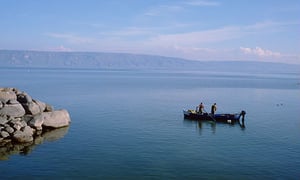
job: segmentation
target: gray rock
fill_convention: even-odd
[[[42,125],[44,122],[45,117],[44,113],[39,113],[41,114],[38,114],[34,116],[33,117],[28,123],[29,126],[38,130],[42,130]]]
[[[6,138],[10,136],[8,132],[5,131],[1,131],[0,133],[2,138]]]
[[[16,100],[17,98],[16,94],[12,91],[7,91],[6,89],[2,89],[1,91],[0,89],[0,101],[4,103],[4,104],[10,100]]]
[[[39,105],[33,101],[25,104],[22,104],[27,114],[31,114],[33,115],[37,114],[41,112],[40,109]]]
[[[28,124],[30,120],[31,121],[32,120],[34,116],[32,115],[24,115],[22,118],[22,120]]]
[[[25,93],[23,92],[18,89],[14,88],[14,91],[17,96],[20,94]]]
[[[34,134],[34,130],[29,126],[25,126],[26,127],[22,128],[22,131],[27,134],[30,134],[32,136]]]
[[[26,93],[22,93],[17,95],[17,99],[20,103],[24,104],[32,102],[32,100],[31,96],[30,96]]]
[[[1,100],[0,103],[0,109],[4,106]]]
[[[8,121],[6,117],[7,116],[0,116],[0,125],[3,125],[7,123]]]
[[[10,91],[14,92],[18,90],[16,88],[6,87],[2,88],[4,87],[0,88],[0,91]]]
[[[62,127],[69,126],[69,125],[71,121],[69,114],[66,110],[55,110],[57,111],[49,112],[45,112],[41,113],[43,117],[44,121],[42,125],[47,127],[58,128]]]
[[[51,105],[47,104],[46,103],[46,107],[44,111],[45,112],[50,112],[54,111],[54,109]]]
[[[19,104],[19,103],[16,99],[12,99],[8,101],[7,104]]]
[[[20,129],[25,127],[28,125],[23,121],[16,121],[18,122],[14,122],[11,126],[12,127],[16,130],[20,130]]]
[[[46,108],[46,103],[42,102],[38,100],[32,100],[39,106],[40,112],[44,112]]]
[[[14,133],[13,135],[13,139],[18,142],[22,143],[27,142],[32,142],[33,140],[33,131],[34,133],[33,129],[28,126],[26,126],[23,130],[19,130]]]
[[[6,131],[11,134],[14,133],[14,129],[12,127],[8,126],[6,128],[5,126],[5,131]]]
[[[20,117],[14,117],[9,119],[10,123],[15,124],[13,123],[17,123],[23,119]]]
[[[20,125],[23,129],[23,127],[27,126],[27,122],[26,122],[23,120],[20,121]]]
[[[16,104],[5,104],[3,108],[1,109],[0,110],[0,115],[5,115],[13,117],[21,117],[25,115],[25,111],[23,107],[20,103]]]
[[[16,141],[20,143],[28,142],[32,142],[33,140],[33,136],[30,136],[21,131],[16,131],[13,136],[14,141]]]

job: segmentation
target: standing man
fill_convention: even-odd
[[[204,110],[204,106],[202,102],[201,102],[199,106],[199,113],[202,114]]]
[[[214,115],[217,109],[216,103],[214,103],[211,107],[211,114],[213,114]]]

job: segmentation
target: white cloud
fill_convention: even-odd
[[[62,45],[60,45],[60,46],[47,49],[48,50],[52,51],[65,52],[69,52],[73,50],[70,48],[65,47]]]
[[[300,56],[291,54],[284,54],[277,52],[260,48],[261,47],[253,48],[247,48],[243,47],[237,48],[215,48],[195,47],[177,46],[161,49],[157,49],[157,54],[166,56],[170,56],[171,53],[173,57],[179,57],[187,59],[210,61],[253,61],[272,62],[285,63],[300,64]]]
[[[274,29],[278,29],[282,26],[286,26],[286,23],[274,22],[264,22],[242,26],[228,26],[191,32],[169,33],[171,28],[176,29],[175,27],[180,25],[173,24],[173,26],[139,27],[127,27],[114,31],[101,32],[97,34],[98,36],[93,39],[82,37],[69,33],[48,33],[47,36],[54,38],[62,39],[64,41],[58,42],[72,48],[72,50],[89,51],[99,51],[122,52],[148,54],[153,54],[166,56],[179,57],[188,59],[203,60],[255,60],[275,62],[281,62],[300,63],[299,55],[284,54],[281,52],[276,52],[267,48],[256,47],[252,48],[246,46],[240,47],[240,43],[244,37],[259,35],[263,32]],[[56,50],[68,51],[68,49],[61,46]],[[227,44],[233,42],[236,44],[227,46]]]
[[[279,52],[271,51],[273,50],[264,49],[260,47],[251,48],[247,47],[240,47],[239,50],[241,54],[242,59],[266,61],[271,62],[291,63],[294,64],[300,64],[300,58],[299,54],[286,54]]]
[[[242,38],[251,35],[259,34],[263,31],[271,29],[277,29],[282,24],[278,23],[273,23],[268,22],[264,23],[260,23],[252,25],[242,26],[226,26],[218,28],[197,31],[176,33],[169,33],[163,34],[164,31],[168,32],[172,29],[180,29],[180,24],[171,24],[167,27],[165,26],[161,27],[149,27],[145,28],[139,27],[129,27],[118,31],[114,31],[106,32],[99,33],[104,39],[109,40],[109,39],[116,40],[119,42],[123,40],[125,43],[127,37],[134,38],[138,38],[141,43],[154,46],[165,47],[175,46],[202,47],[210,43],[218,43],[223,41],[227,41]],[[192,24],[183,24],[182,26],[188,26]]]
[[[239,47],[239,42],[236,46],[226,47],[222,47],[224,42],[226,44],[239,39],[257,34],[259,34],[263,30],[276,28],[282,24],[279,23],[259,23],[259,24],[240,26],[227,26],[218,28],[199,31],[168,34],[159,34],[162,27],[153,27],[143,28],[135,27],[125,28],[119,31],[103,33],[100,38],[95,40],[92,46],[105,50],[116,52],[123,52],[149,54],[153,54],[166,56],[179,57],[188,59],[203,60],[255,60],[275,62],[282,62],[299,63],[299,56],[287,54],[284,54],[260,47],[253,48],[245,47]]]
[[[191,46],[195,47],[209,43],[221,42],[222,41],[234,39],[242,36],[243,32],[241,31],[239,27],[223,27],[223,28],[208,30],[183,33],[171,34],[163,34],[153,37],[149,40],[149,43],[156,44],[160,46],[172,46],[176,45],[185,46]]]
[[[250,48],[240,47],[240,49],[244,54],[255,55],[261,57],[280,57],[281,55],[282,54],[278,52],[274,52],[270,50],[265,49],[258,47],[254,48]]]

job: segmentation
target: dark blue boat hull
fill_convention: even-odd
[[[232,114],[214,114],[203,113],[201,114],[194,111],[189,110],[185,111],[185,110],[183,111],[184,117],[185,119],[198,120],[203,120],[212,121],[221,122],[230,123],[239,122],[241,116],[243,111],[239,114],[238,113]]]

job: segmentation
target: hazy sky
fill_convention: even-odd
[[[164,0],[0,0],[0,49],[68,51],[89,51],[112,52],[122,52],[159,55],[199,60],[254,60],[293,63],[300,63],[300,0]]]

